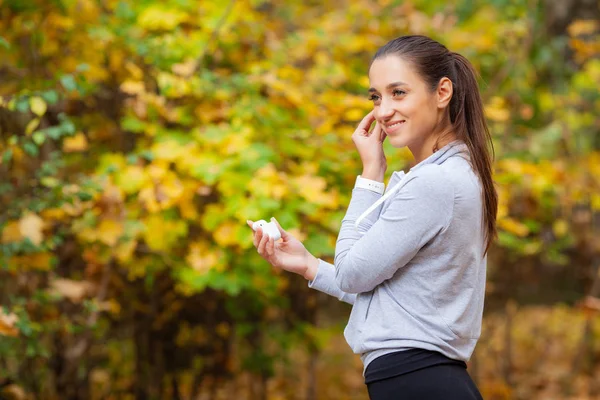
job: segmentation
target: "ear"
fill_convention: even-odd
[[[447,77],[442,77],[439,82],[436,93],[437,95],[437,104],[438,108],[442,109],[448,106],[453,94],[453,85],[451,80]]]

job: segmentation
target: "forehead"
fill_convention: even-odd
[[[395,82],[404,82],[407,86],[416,87],[423,86],[424,82],[409,63],[397,56],[390,55],[374,60],[369,71],[369,79],[371,87],[381,91],[385,90],[386,86]]]

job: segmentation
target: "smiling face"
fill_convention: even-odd
[[[370,98],[373,102],[374,108],[374,116],[386,134],[392,146],[398,149],[407,145],[417,160],[427,156],[427,149],[433,147],[440,132],[445,128],[448,123],[445,119],[447,88],[432,90],[411,65],[395,55],[389,55],[373,61],[369,72],[370,86]],[[439,82],[443,86],[447,86],[447,82]],[[452,93],[450,82],[450,98]]]

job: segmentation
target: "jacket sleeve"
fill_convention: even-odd
[[[339,300],[347,303],[353,305],[355,301],[356,295],[343,292],[337,285],[335,281],[335,274],[334,265],[331,264],[319,259],[319,264],[316,276],[313,280],[308,282],[309,287],[320,291],[337,298]]]
[[[334,263],[335,267],[335,281],[340,290],[347,293],[359,293],[371,291],[378,285],[393,276],[398,269],[406,265],[424,245],[447,227],[451,219],[454,205],[454,188],[438,165],[429,165],[421,168],[410,177],[399,191],[389,199],[390,203],[384,212],[380,214],[381,210],[377,210],[360,222],[359,229],[367,232],[362,235],[354,228],[354,223],[363,211],[364,193],[354,190],[348,210],[343,220],[336,246]]]

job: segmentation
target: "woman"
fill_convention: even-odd
[[[467,59],[425,36],[404,36],[391,41],[377,51],[369,69],[370,95],[374,108],[361,122],[352,137],[363,164],[363,172],[358,177],[336,244],[334,266],[316,258],[299,242],[277,224],[283,239],[277,244],[259,229],[254,234],[254,243],[260,255],[273,265],[304,276],[312,287],[354,305],[344,334],[349,345],[363,359],[365,380],[371,399],[481,399],[480,394],[466,370],[466,365],[480,336],[485,287],[487,251],[496,234],[497,197],[492,178],[491,138],[486,123],[475,72]],[[395,148],[407,146],[417,162],[408,173],[393,172],[385,195],[383,180],[387,165],[382,145],[386,137]]]

